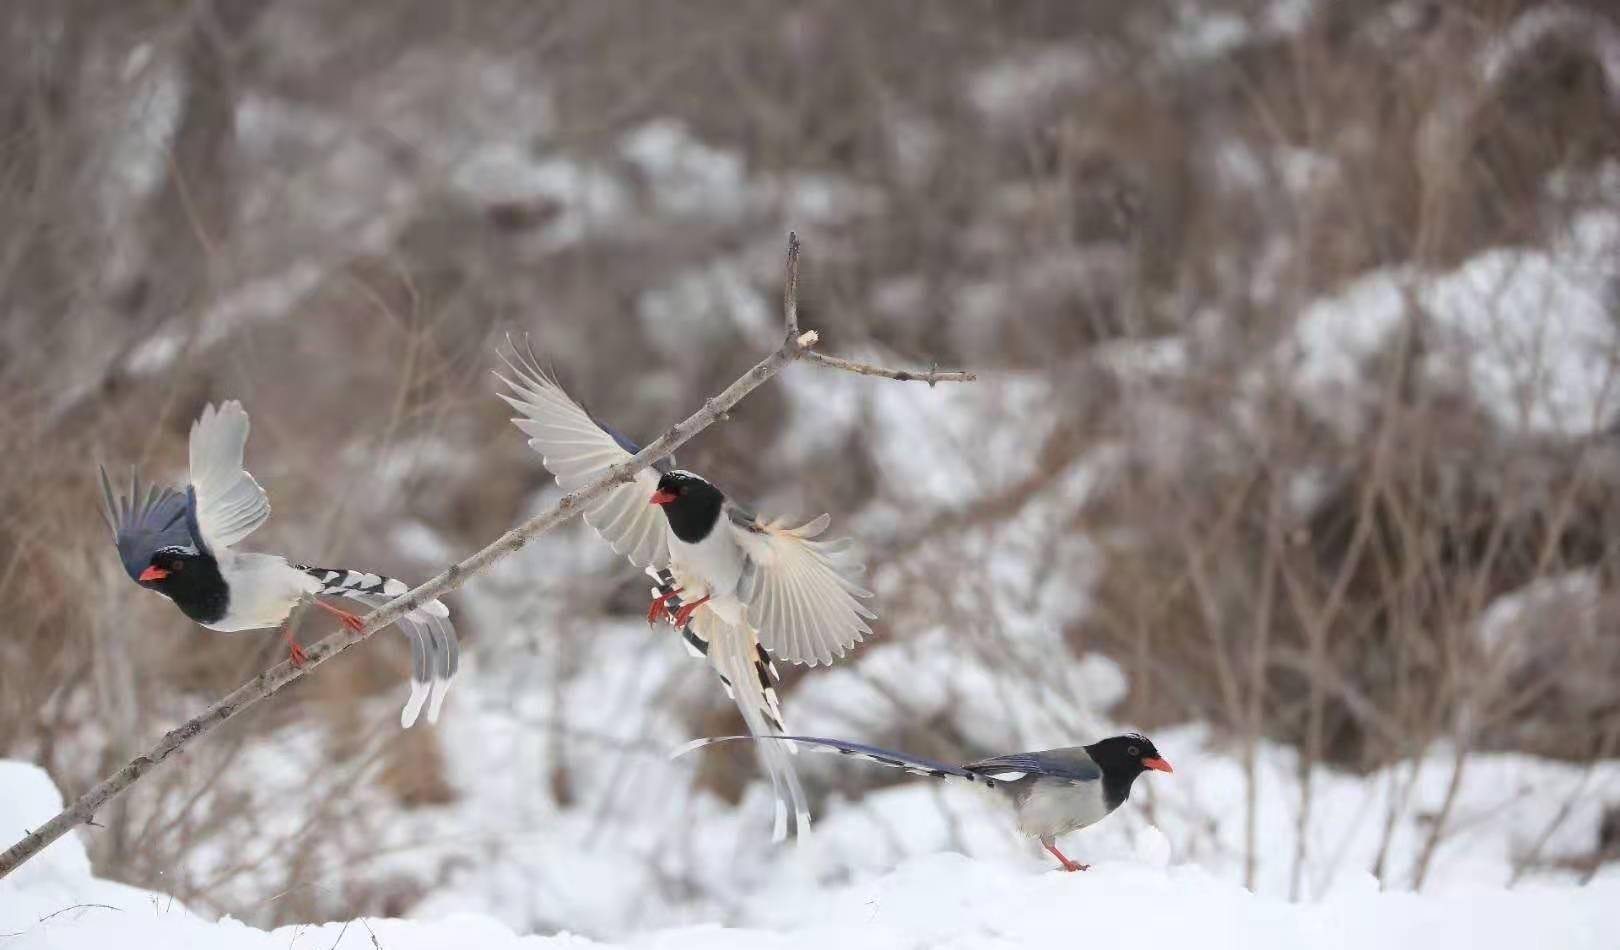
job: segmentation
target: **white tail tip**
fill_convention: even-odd
[[[431,697],[428,707],[428,722],[433,725],[438,721],[439,715],[451,681],[447,679],[436,679],[432,682]]]
[[[411,694],[401,713],[401,728],[410,728],[416,721],[424,704],[428,697],[431,687],[431,683],[411,681]]]

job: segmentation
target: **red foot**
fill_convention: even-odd
[[[1067,858],[1062,852],[1058,850],[1054,843],[1043,842],[1044,847],[1055,856],[1059,859],[1064,870],[1070,872],[1085,871],[1090,869],[1090,865],[1076,863]]]
[[[685,604],[678,611],[673,624],[677,630],[684,628],[697,608],[701,606],[710,600],[710,596],[706,595],[696,601]]]
[[[647,613],[647,621],[650,627],[655,624],[668,601],[678,596],[680,589],[673,589],[654,598]]]
[[[364,627],[363,619],[354,614],[322,601],[316,600],[314,605],[335,615],[340,621],[344,627],[355,633],[361,632]]]
[[[302,667],[307,660],[307,653],[292,635],[290,627],[286,624],[282,624],[281,630],[289,652],[289,658],[295,666]]]

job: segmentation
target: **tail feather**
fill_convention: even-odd
[[[889,749],[841,740],[819,737],[788,735],[747,736],[737,735],[704,738],[686,744],[674,753],[675,757],[703,747],[731,741],[751,741],[760,744],[803,745],[812,749],[870,761],[890,767],[900,768],[914,774],[943,779],[961,779],[994,788],[1004,780],[978,769],[954,765]],[[1023,778],[1023,773],[1008,773]]]
[[[680,632],[686,647],[695,655],[706,657],[738,708],[750,733],[762,737],[785,732],[779,699],[773,684],[778,681],[775,667],[751,631],[730,626],[712,611],[700,610]],[[793,746],[762,742],[758,750],[761,763],[772,783],[775,805],[773,840],[786,840],[791,818],[796,837],[802,845],[809,840],[811,821],[807,798],[788,753]],[[652,593],[659,596],[674,590],[674,581],[667,571],[648,570],[657,585]],[[671,596],[665,603],[672,623],[681,606],[678,597]]]
[[[780,675],[773,661],[755,637],[753,641],[752,669],[748,677],[758,682],[759,712],[776,733],[785,732],[779,697],[775,687],[780,681]],[[688,622],[679,632],[687,649],[693,656],[708,658],[716,670],[729,697],[740,704],[736,682],[746,678],[740,675],[731,676],[712,655],[710,640],[697,622]],[[648,569],[647,574],[655,580],[654,596],[665,596],[665,610],[673,625],[683,603],[675,591],[673,578],[667,570]],[[745,684],[747,693],[757,692],[749,685]]]
[[[399,618],[397,626],[410,643],[412,660],[411,693],[401,713],[401,727],[413,726],[425,704],[429,723],[436,722],[451,681],[459,670],[459,644],[446,606],[437,600],[431,600]],[[375,609],[408,592],[410,587],[400,580],[366,572],[299,565],[299,569],[321,584],[315,595],[345,597]]]

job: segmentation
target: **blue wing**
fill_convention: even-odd
[[[197,543],[189,526],[190,518],[188,496],[176,490],[153,485],[143,490],[132,469],[128,497],[115,496],[105,469],[100,469],[105,517],[110,528],[123,565],[132,579],[136,579],[150,562],[153,553],[164,548],[197,549]]]
[[[1041,752],[1016,753],[984,759],[965,766],[968,770],[993,777],[998,773],[1020,772],[1026,774],[1047,776],[1073,781],[1096,781],[1102,778],[1102,771],[1084,750],[1078,747],[1071,749],[1058,749]]]

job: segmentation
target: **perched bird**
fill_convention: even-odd
[[[361,617],[315,598],[323,596],[345,597],[375,609],[409,590],[402,581],[366,572],[292,564],[280,556],[236,551],[232,548],[269,519],[270,506],[265,492],[242,465],[250,420],[239,402],[229,401],[217,408],[206,406],[191,428],[189,448],[190,482],[183,491],[154,485],[144,490],[132,469],[128,497],[116,497],[104,467],[100,471],[105,515],[125,570],[139,586],[167,596],[188,618],[215,631],[232,632],[280,626],[294,663],[301,665],[307,657],[285,624],[294,608],[305,599],[338,617],[345,627],[357,632],[364,626]],[[397,624],[412,646],[412,690],[401,716],[402,726],[410,727],[427,701],[429,722],[436,721],[446,692],[458,666],[459,648],[446,606],[434,599],[401,618]]]
[[[665,613],[692,649],[707,657],[722,678],[751,733],[762,735],[783,731],[772,658],[809,665],[830,664],[871,632],[867,622],[876,616],[861,602],[872,595],[857,582],[865,567],[851,540],[819,541],[830,520],[826,514],[797,527],[755,515],[699,475],[674,468],[674,459],[665,459],[586,507],[583,517],[618,552],[655,578],[649,624]],[[577,405],[553,378],[540,369],[532,354],[517,353],[515,361],[501,354],[512,377],[496,373],[512,394],[500,396],[522,415],[513,420],[565,492],[583,486],[634,455],[640,447]],[[800,829],[808,829],[808,810],[797,778],[781,747],[762,746],[759,753],[778,793],[777,838],[786,835],[786,806],[791,803]]]
[[[1126,801],[1137,777],[1147,770],[1174,772],[1147,737],[1133,733],[1103,739],[1090,745],[997,756],[957,766],[886,749],[834,739],[798,736],[726,736],[698,740],[677,751],[676,756],[703,746],[730,741],[777,741],[804,745],[942,779],[964,779],[1000,793],[1012,803],[1020,831],[1034,837],[1070,871],[1087,870],[1089,865],[1075,864],[1056,847],[1056,838],[1099,822]]]

